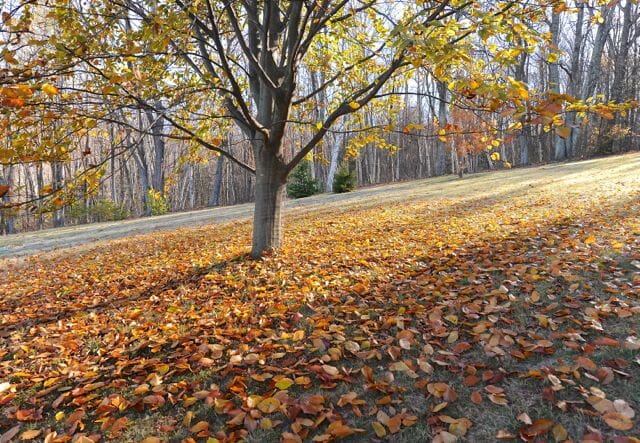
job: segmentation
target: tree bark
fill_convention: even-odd
[[[585,4],[577,0],[575,5],[578,10],[576,21],[576,26],[571,57],[571,63],[568,87],[568,94],[579,99],[581,93],[582,75],[581,62],[582,64],[582,51],[584,35],[583,32]],[[571,129],[570,137],[565,140],[564,143],[567,155],[571,157],[576,150],[575,147],[577,140],[578,133],[575,129],[577,118],[576,111],[566,113],[565,125]]]
[[[58,161],[51,162],[52,180],[53,188],[54,192],[60,191],[63,187],[64,183],[63,180],[64,180],[63,176],[64,172],[62,163]],[[64,208],[58,208],[53,211],[53,227],[61,227],[65,225]]]
[[[447,86],[444,82],[438,81],[437,85],[439,102],[438,111],[438,122],[440,128],[444,128],[447,123]],[[446,144],[439,140],[437,141],[436,164],[435,171],[436,175],[445,175],[445,158]]]
[[[549,88],[552,92],[560,93],[560,79],[559,62],[549,62],[548,71]],[[558,161],[566,159],[568,155],[565,142],[558,134],[554,133],[551,137],[553,145],[554,159]],[[552,12],[552,19],[550,25],[550,32],[552,36],[552,45],[554,50],[558,50],[560,41],[560,14]]]
[[[632,2],[628,0],[623,9],[623,22],[620,40],[620,45],[615,59],[614,70],[614,76],[611,91],[611,99],[618,103],[623,101],[625,96],[625,84],[624,80],[626,76],[627,62],[631,45],[630,35],[632,22]],[[623,137],[621,134],[616,135],[612,133],[615,127],[623,127],[623,121],[624,117],[618,112],[610,123],[609,128],[612,146],[611,148],[612,152],[621,152]]]
[[[210,196],[209,205],[210,207],[214,207],[219,206],[221,190],[222,188],[223,171],[224,163],[224,158],[221,154],[217,160],[215,173],[214,178],[213,190]]]
[[[264,251],[272,251],[280,248],[282,236],[281,213],[281,207],[286,185],[286,177],[285,164],[274,153],[278,149],[271,149],[263,145],[255,147],[256,163],[256,176],[255,205],[253,221],[252,257],[257,258],[263,255]]]

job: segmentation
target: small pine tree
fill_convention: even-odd
[[[355,170],[351,169],[348,162],[343,162],[341,165],[334,178],[333,185],[333,192],[338,193],[343,193],[352,191],[356,188],[357,184],[357,179],[356,175]]]
[[[319,182],[311,176],[311,164],[308,160],[304,159],[292,171],[287,184],[287,193],[290,198],[302,198],[316,194],[319,190]]]

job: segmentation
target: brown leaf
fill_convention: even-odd
[[[536,437],[546,433],[553,427],[554,423],[552,420],[544,418],[540,419],[536,419],[531,425],[520,431],[530,437]]]
[[[561,442],[565,441],[568,437],[568,434],[566,430],[563,426],[564,425],[557,423],[559,424],[554,425],[552,429],[552,433],[553,437],[556,442]]]
[[[327,428],[327,432],[333,436],[339,438],[343,438],[354,434],[355,433],[359,433],[366,432],[362,429],[352,428],[346,425],[341,421],[333,421]]]
[[[634,427],[633,421],[628,417],[619,412],[606,412],[602,417],[605,422],[612,428],[616,430],[623,431],[628,431]]]
[[[188,430],[192,433],[196,433],[210,429],[209,428],[209,423],[205,421],[200,421],[193,426]]]

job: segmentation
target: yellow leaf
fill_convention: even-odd
[[[359,102],[353,101],[349,103],[349,106],[354,110],[358,109],[360,106]]]
[[[281,405],[280,401],[276,398],[272,397],[262,400],[258,405],[258,409],[264,413],[270,413],[274,412],[279,409]]]
[[[182,422],[184,426],[189,427],[191,424],[194,414],[192,411],[188,411],[185,415]]]
[[[591,244],[595,242],[596,242],[596,237],[592,235],[589,235],[584,241],[585,244]]]
[[[322,122],[318,122],[317,124],[316,122],[316,127],[318,130],[322,129],[323,125]]]
[[[282,390],[286,390],[294,384],[294,381],[288,378],[281,378],[275,385],[278,389]]]
[[[372,426],[377,436],[377,437],[381,438],[385,437],[387,433],[385,427],[380,423],[376,421],[374,421],[373,423],[372,421]]]
[[[445,317],[446,320],[453,324],[458,324],[458,317],[455,315],[449,315]]]
[[[250,395],[247,399],[247,404],[250,408],[254,408],[257,407],[259,403],[263,400],[263,397],[259,395]]]
[[[62,411],[60,411],[55,414],[55,419],[56,421],[60,421],[64,419],[65,415],[66,414]]]
[[[41,86],[41,90],[44,92],[49,96],[54,96],[58,94],[59,92],[57,87],[53,85],[46,83]]]

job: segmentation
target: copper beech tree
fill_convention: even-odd
[[[374,0],[210,0],[44,0],[40,2],[15,1],[4,15],[4,57],[8,65],[2,87],[4,135],[11,135],[8,147],[1,154],[3,162],[64,159],[71,150],[81,148],[68,141],[68,135],[93,130],[102,121],[116,121],[128,130],[155,135],[158,120],[172,129],[166,135],[210,150],[255,173],[255,204],[252,251],[254,258],[282,246],[281,210],[286,178],[293,168],[319,145],[335,123],[393,93],[392,83],[407,81],[416,70],[425,71],[449,89],[449,95],[480,99],[487,110],[507,113],[515,119],[525,111],[530,96],[527,84],[502,74],[514,62],[514,54],[494,49],[503,40],[522,51],[549,43],[551,37],[535,29],[553,8],[564,8],[564,1],[548,0],[494,2],[473,0],[412,0],[391,2]],[[251,145],[252,162],[236,158],[224,144],[225,121],[237,125]],[[556,94],[538,102],[550,128],[563,125],[558,116],[570,98]],[[288,132],[303,129],[308,136],[293,155],[285,155],[283,139]],[[300,88],[302,72],[311,68],[322,73],[321,80],[310,93]],[[81,178],[89,189],[99,178],[102,165],[88,165]],[[474,52],[488,48],[495,54],[489,65],[472,57]],[[317,95],[331,92],[322,113],[312,113]],[[291,118],[295,115],[322,115],[321,120]],[[56,188],[50,192],[62,204],[64,193]],[[131,122],[147,115],[149,127]],[[128,134],[123,152],[136,141]]]

